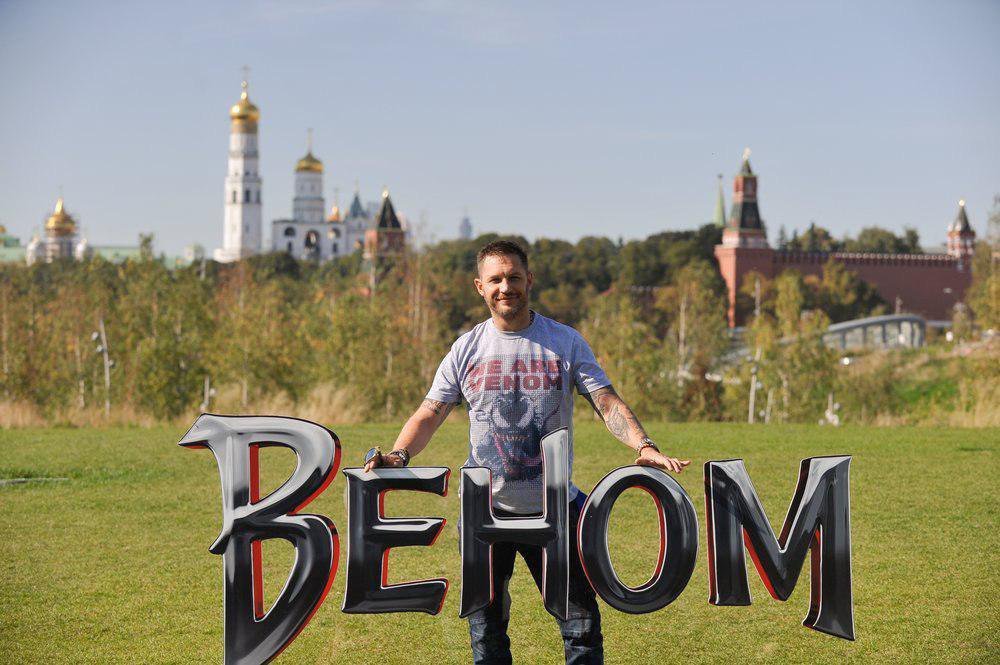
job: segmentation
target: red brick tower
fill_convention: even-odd
[[[766,276],[771,276],[774,250],[769,247],[757,203],[757,176],[753,173],[749,161],[749,149],[744,151],[742,168],[734,180],[733,202],[728,222],[723,233],[722,244],[716,246],[715,251],[721,274],[727,286],[728,296],[728,315],[730,328],[743,323],[737,320],[736,303],[736,294],[744,275],[751,271],[756,271]]]
[[[958,212],[954,221],[949,225],[947,235],[947,253],[957,258],[959,270],[969,270],[971,266],[971,260],[974,253],[975,239],[975,233],[971,227],[966,213],[964,200],[960,200]]]

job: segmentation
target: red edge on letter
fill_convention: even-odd
[[[776,593],[768,576],[760,562],[757,554],[746,529],[743,529],[743,538],[745,546],[749,552],[760,577],[772,598],[778,600],[782,600]]]
[[[252,596],[255,620],[261,620],[264,616],[264,605],[262,571],[262,541],[254,540],[251,544],[252,563]],[[259,454],[260,446],[255,444],[249,446],[249,498],[251,505],[260,501]]]

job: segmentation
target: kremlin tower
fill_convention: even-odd
[[[976,235],[970,224],[966,213],[964,200],[959,200],[959,210],[954,221],[948,226],[947,235],[947,253],[957,259],[959,263],[959,269],[969,269],[971,265],[971,260],[975,250],[975,241]]]
[[[214,258],[220,262],[231,262],[259,253],[261,249],[262,219],[261,196],[261,179],[259,173],[258,133],[259,109],[249,100],[247,80],[243,80],[240,100],[230,108],[231,126],[228,167],[225,183],[225,207],[223,247],[215,251]]]

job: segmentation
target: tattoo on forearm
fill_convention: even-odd
[[[439,416],[444,417],[450,412],[454,405],[453,403],[447,403],[430,399],[424,399],[421,405],[422,407],[427,409]]]
[[[612,386],[608,386],[584,395],[584,396],[595,410],[603,419],[607,420],[609,408],[620,399]]]
[[[647,436],[645,430],[632,411],[616,392],[611,385],[593,392],[585,396],[604,420],[609,431],[622,442],[629,443],[630,437],[643,438]]]
[[[614,407],[611,413],[607,416],[605,421],[608,429],[615,437],[621,440],[625,437],[628,431],[628,423],[625,417],[619,408]]]

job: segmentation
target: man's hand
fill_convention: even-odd
[[[393,446],[394,450],[404,450],[410,458],[420,453],[427,444],[433,434],[446,418],[454,406],[454,403],[447,403],[430,399],[425,399],[404,425]],[[385,453],[377,452],[364,465],[365,473],[377,467],[398,468],[404,466],[403,460],[391,452]]]
[[[656,467],[676,473],[680,473],[690,464],[690,460],[680,460],[676,458],[668,456],[656,450],[651,446],[646,446],[640,451],[639,456],[633,464],[639,465]]]
[[[402,458],[398,455],[390,453],[382,454],[378,448],[373,449],[376,451],[369,461],[364,465],[364,471],[368,472],[377,467],[394,468],[399,468],[404,466]]]
[[[604,421],[609,431],[620,441],[631,448],[633,453],[642,442],[648,440],[648,435],[630,407],[622,400],[613,387],[608,385],[584,396]],[[637,458],[634,463],[638,465],[652,466],[676,473],[680,473],[690,464],[690,460],[682,460],[664,455],[651,446],[646,446],[641,448]]]

